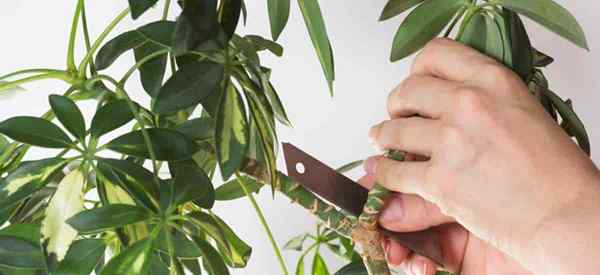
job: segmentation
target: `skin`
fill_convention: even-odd
[[[517,75],[494,60],[451,40],[438,39],[429,43],[415,60],[409,77],[391,92],[388,101],[389,120],[373,126],[368,135],[378,149],[394,149],[411,153],[407,161],[399,162],[378,156],[370,157],[365,164],[366,175],[359,182],[368,188],[377,182],[397,193],[389,200],[380,218],[381,226],[400,232],[409,232],[437,226],[442,242],[445,269],[465,275],[484,275],[539,274],[550,275],[597,274],[600,269],[600,242],[597,237],[600,227],[600,175],[594,164],[556,124],[544,110]],[[396,242],[383,241],[389,263],[403,268],[411,275],[433,275],[437,267],[432,261],[410,253]]]

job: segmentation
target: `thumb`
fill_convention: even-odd
[[[437,206],[429,202],[417,195],[397,193],[388,199],[379,219],[380,225],[389,230],[399,232],[410,232],[424,230],[442,224],[454,222],[455,220],[451,217],[444,215]]]

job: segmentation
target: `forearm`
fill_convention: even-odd
[[[600,270],[600,223],[600,181],[596,177],[580,198],[564,208],[541,225],[539,232],[534,241],[536,245],[533,253],[534,257],[532,269],[535,274],[556,275],[567,275],[576,274],[580,275],[597,274]]]

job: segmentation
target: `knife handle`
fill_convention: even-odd
[[[437,264],[443,267],[443,254],[438,232],[435,227],[426,230],[414,232],[396,232],[387,230],[383,228],[379,227],[379,231],[388,238],[395,241],[411,251],[412,252],[430,259],[434,261]]]

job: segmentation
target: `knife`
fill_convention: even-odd
[[[362,212],[367,199],[369,190],[328,166],[290,143],[283,143],[283,149],[288,175],[308,190],[336,206],[358,217]],[[408,249],[412,252],[428,258],[442,266],[443,258],[439,237],[434,227],[423,231],[402,233],[390,231],[383,228],[379,227],[379,231],[387,237],[397,242]]]

